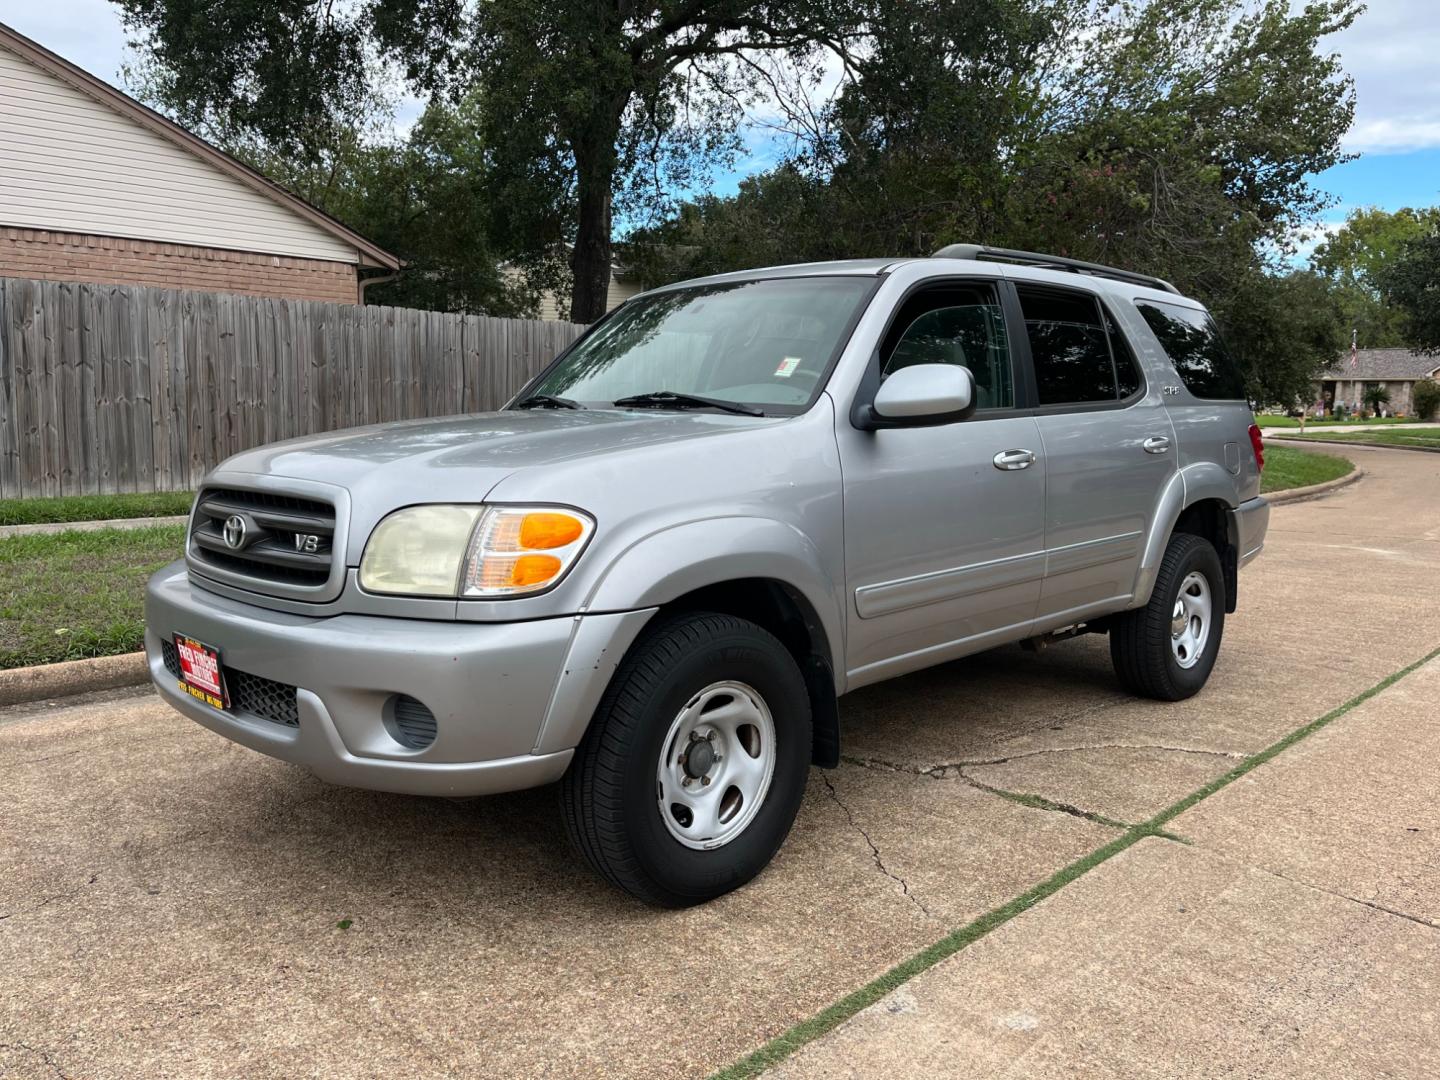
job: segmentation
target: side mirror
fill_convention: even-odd
[[[948,364],[916,364],[896,370],[881,384],[869,409],[868,428],[935,425],[963,420],[973,413],[976,405],[976,386],[973,374],[967,367]]]

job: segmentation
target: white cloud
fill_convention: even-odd
[[[125,60],[125,34],[117,8],[105,0],[49,0],[41,4],[32,0],[0,0],[0,21],[29,37],[100,78],[115,85],[120,85],[119,71]]]
[[[1356,122],[1345,140],[1345,148],[1353,152],[1385,154],[1440,146],[1440,11],[1435,0],[1370,0],[1367,10],[1348,29],[1321,44],[1339,55],[1346,72],[1354,78],[1356,93]]]
[[[1345,149],[1352,152],[1379,154],[1397,153],[1440,146],[1440,115],[1407,116],[1358,119],[1345,138]]]

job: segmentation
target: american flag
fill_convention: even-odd
[[[1357,342],[1358,330],[1352,329],[1352,340],[1350,358],[1350,366],[1352,371],[1356,370],[1358,366],[1358,353]]]

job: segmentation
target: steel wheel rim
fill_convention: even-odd
[[[1172,610],[1171,633],[1172,654],[1180,667],[1186,669],[1193,667],[1204,653],[1211,629],[1213,608],[1213,597],[1208,580],[1201,571],[1192,571],[1183,579]]]
[[[687,701],[672,722],[662,745],[657,768],[657,800],[660,816],[671,836],[683,845],[696,850],[713,850],[737,839],[753,821],[763,805],[773,779],[777,754],[775,724],[764,698],[748,684],[728,680],[710,684]]]

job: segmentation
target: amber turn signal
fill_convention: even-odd
[[[579,539],[584,531],[584,523],[571,514],[551,512],[533,512],[525,515],[519,531],[519,547],[528,550],[544,550],[563,547]]]

